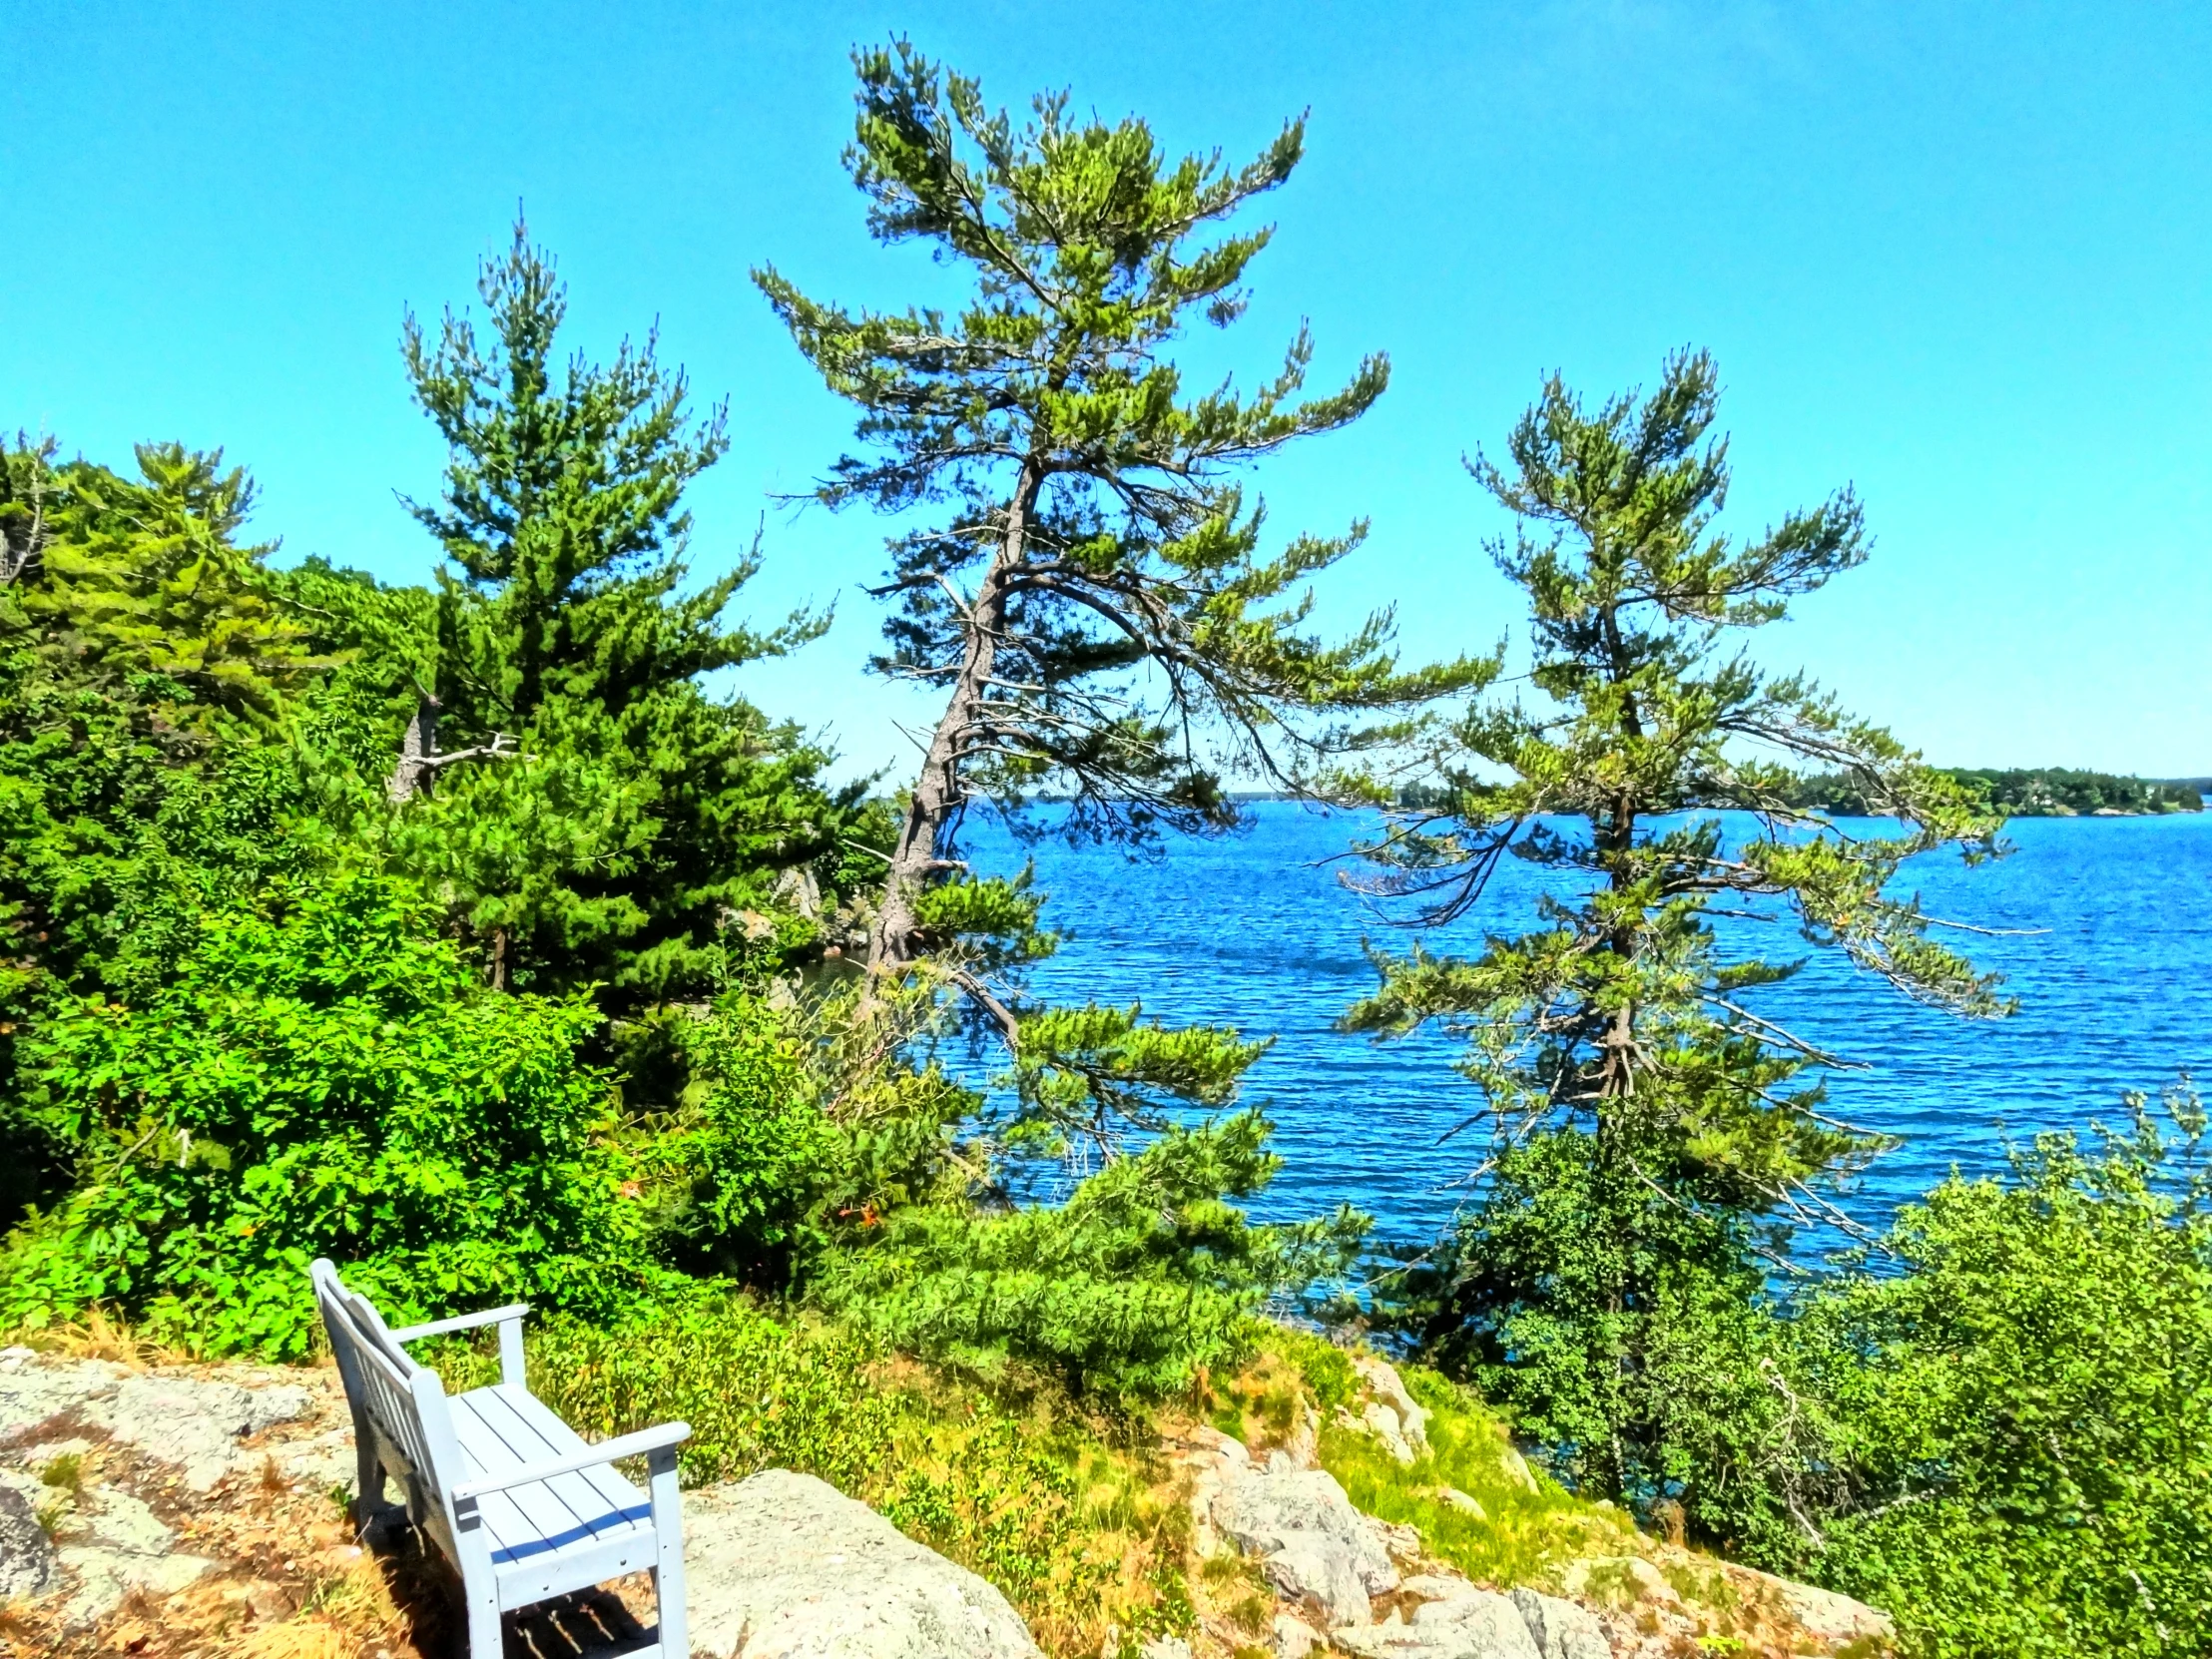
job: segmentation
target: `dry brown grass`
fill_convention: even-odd
[[[22,1329],[0,1334],[0,1344],[27,1346],[39,1352],[139,1366],[181,1362],[190,1357],[142,1338],[128,1322],[95,1304],[78,1322],[57,1326]]]

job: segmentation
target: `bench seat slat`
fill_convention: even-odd
[[[477,1500],[494,1564],[555,1551],[563,1544],[589,1540],[595,1535],[586,1518],[544,1482],[533,1482],[488,1494]],[[518,1468],[556,1452],[536,1432],[517,1433],[512,1413],[479,1396],[488,1390],[452,1397],[449,1407],[455,1436],[469,1475],[491,1475]]]
[[[650,1530],[651,1508],[647,1495],[607,1468],[526,1483],[477,1499],[496,1566],[522,1562]],[[472,1475],[492,1475],[576,1450],[585,1443],[549,1412],[525,1414],[505,1387],[493,1386],[451,1398],[454,1433]]]
[[[559,1436],[564,1450],[572,1450],[585,1444],[580,1437],[546,1405],[527,1390],[499,1385],[497,1390],[500,1400],[527,1423],[549,1439]],[[580,1477],[592,1485],[606,1505],[612,1510],[628,1510],[646,1499],[639,1489],[609,1464],[601,1464],[578,1472]]]

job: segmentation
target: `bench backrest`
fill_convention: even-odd
[[[430,1525],[451,1553],[455,1530],[451,1488],[465,1477],[442,1383],[436,1372],[412,1362],[369,1300],[343,1286],[332,1263],[317,1259],[309,1269],[322,1318],[355,1419],[357,1435],[365,1427],[377,1437],[380,1449],[407,1466],[390,1471],[407,1482],[410,1509],[419,1523]]]

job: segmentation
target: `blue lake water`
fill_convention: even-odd
[[[1982,966],[2000,971],[2022,1007],[2011,1020],[1972,1022],[1918,1006],[1831,952],[1817,952],[1796,980],[1756,993],[1750,1006],[1868,1068],[1831,1076],[1831,1106],[1843,1117],[1903,1138],[1847,1195],[1846,1206],[1873,1224],[1956,1167],[1973,1174],[2002,1166],[2004,1136],[2123,1119],[2123,1091],[2155,1092],[2185,1069],[2212,1083],[2212,813],[2144,819],[2022,820],[2008,828],[2012,856],[1974,869],[1932,856],[1909,865],[1899,887],[1921,892],[1929,912],[1994,928],[2033,930],[1999,938],[1951,934]],[[1451,1184],[1478,1158],[1485,1130],[1445,1146],[1438,1140],[1480,1107],[1478,1092],[1451,1069],[1457,1045],[1431,1034],[1382,1045],[1332,1028],[1341,1011],[1376,983],[1362,940],[1401,951],[1412,936],[1340,883],[1332,858],[1363,829],[1359,819],[1270,802],[1255,807],[1250,831],[1217,841],[1177,841],[1158,862],[1133,862],[1111,850],[1042,844],[1034,854],[1049,923],[1073,935],[1036,973],[1035,990],[1054,1001],[1134,1001],[1172,1022],[1224,1022],[1279,1039],[1247,1076],[1246,1097],[1269,1108],[1287,1168],[1254,1210],[1269,1218],[1309,1215],[1347,1201],[1376,1215],[1380,1239],[1428,1239],[1466,1196]],[[1508,859],[1476,916],[1430,937],[1435,949],[1478,948],[1481,933],[1527,927],[1542,874]],[[982,868],[1014,868],[1022,855],[1000,830],[970,833],[968,850]],[[1808,950],[1788,926],[1760,930],[1760,953],[1790,959]]]

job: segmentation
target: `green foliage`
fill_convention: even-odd
[[[31,1089],[17,1076],[21,1043],[54,993],[133,995],[158,982],[197,933],[200,914],[311,859],[290,822],[302,779],[277,748],[281,699],[313,685],[298,623],[261,562],[269,550],[235,541],[253,491],[243,474],[169,444],[141,446],[138,484],[84,461],[54,465],[54,445],[19,442],[0,456],[0,1228],[66,1183],[67,1152],[37,1119]]]
[[[1824,1580],[1892,1611],[1914,1652],[1939,1659],[2202,1652],[2212,1645],[2212,1194],[2203,1159],[2204,1114],[2192,1096],[2173,1094],[2167,1104],[2175,1136],[2139,1101],[2132,1127],[2084,1149],[2072,1135],[2044,1135],[2014,1154],[2011,1180],[1950,1180],[1902,1213],[1888,1241],[1898,1269],[1855,1278],[1812,1301],[1800,1337],[1817,1383],[1844,1427],[1826,1453],[1851,1482],[1798,1553]]]
[[[675,1014],[675,1037],[692,1081],[686,1100],[653,1127],[640,1149],[640,1162],[659,1182],[661,1248],[690,1270],[783,1287],[793,1271],[795,1255],[824,1243],[815,1209],[850,1157],[834,1126],[820,1110],[801,1045],[786,1022],[756,997],[733,992],[703,1018]]]
[[[318,1252],[348,1262],[354,1280],[406,1321],[521,1296],[605,1316],[653,1288],[643,1220],[621,1194],[630,1164],[612,1145],[607,1080],[578,1063],[577,1048],[600,1020],[587,1001],[493,995],[403,890],[364,876],[325,887],[276,888],[264,908],[214,916],[175,976],[135,1007],[91,997],[57,1009],[25,1045],[43,1124],[74,1156],[74,1188],[50,1211],[33,1216],[6,1247],[0,1322],[38,1324],[112,1304],[162,1340],[201,1351],[302,1355],[314,1320],[303,1267]]]
[[[322,580],[317,588],[358,637],[385,642],[386,686],[412,686],[417,757],[402,754],[392,782],[403,803],[379,832],[389,860],[439,894],[490,955],[495,982],[551,990],[601,983],[614,1010],[711,994],[723,967],[723,929],[734,914],[774,909],[778,875],[830,857],[854,802],[829,800],[816,780],[829,757],[740,700],[709,697],[699,678],[817,638],[828,619],[799,612],[768,634],[725,625],[722,613],[759,567],[757,547],[716,579],[688,592],[690,517],[680,503],[686,485],[726,450],[721,407],[693,422],[684,372],[661,367],[653,335],[599,366],[578,355],[561,371],[554,356],[568,301],[551,264],[518,224],[508,253],[484,265],[479,285],[491,332],[448,311],[434,344],[410,316],[403,348],[414,393],[449,447],[439,501],[407,504],[459,572],[442,576],[432,639],[390,640],[392,605],[376,592]],[[801,952],[815,941],[804,927],[788,943]]]
[[[287,614],[264,566],[273,545],[239,546],[235,538],[252,508],[254,487],[242,468],[223,472],[221,451],[198,453],[175,443],[138,445],[136,481],[82,460],[55,467],[52,442],[34,448],[19,438],[0,466],[5,482],[0,508],[10,527],[17,629],[32,634],[57,679],[138,705],[160,739],[172,746],[205,738],[223,716],[269,721],[311,668],[299,619]]]
[[[1383,389],[1385,364],[1371,357],[1341,392],[1304,398],[1310,341],[1294,340],[1280,372],[1252,392],[1186,393],[1171,349],[1192,320],[1227,326],[1243,308],[1242,279],[1271,233],[1222,229],[1241,208],[1286,180],[1303,147],[1296,123],[1251,167],[1163,157],[1144,122],[1070,121],[1065,96],[1039,97],[1028,128],[986,109],[976,82],[938,69],[903,43],[856,52],[858,120],[846,163],[880,243],[923,242],[972,284],[955,310],[851,311],[811,298],[771,268],[755,279],[830,390],[856,405],[858,450],[833,466],[819,499],[894,512],[942,505],[943,522],[895,537],[883,596],[896,604],[877,671],[939,692],[944,709],[891,837],[871,932],[862,1021],[903,1036],[890,1012],[918,988],[965,1010],[964,1031],[1000,1042],[1008,1058],[968,1167],[978,1186],[995,1156],[1119,1154],[1130,1127],[1167,1131],[1161,1142],[1079,1186],[1065,1209],[977,1215],[960,1203],[884,1214],[880,1233],[825,1263],[821,1295],[895,1342],[991,1368],[1010,1357],[1052,1367],[1082,1387],[1118,1392],[1166,1389],[1231,1347],[1237,1319],[1260,1296],[1337,1257],[1355,1225],[1346,1217],[1300,1230],[1248,1229],[1230,1203],[1272,1173],[1256,1116],[1195,1132],[1166,1128],[1181,1110],[1223,1108],[1264,1046],[1226,1028],[1172,1029],[1134,1009],[1042,1007],[1021,992],[1021,971],[1054,948],[1026,871],[1010,880],[972,869],[958,853],[967,807],[987,803],[1037,831],[1019,809],[1039,790],[1057,794],[1056,827],[1070,836],[1149,846],[1164,829],[1219,832],[1240,822],[1220,778],[1231,763],[1284,779],[1370,741],[1358,724],[1482,678],[1487,662],[1399,672],[1384,611],[1336,644],[1312,633],[1306,582],[1351,552],[1365,528],[1262,553],[1262,514],[1246,508],[1232,474],[1288,443],[1353,421]]]
[[[2185,785],[2063,769],[2006,770],[2000,771],[1949,769],[1949,775],[1965,788],[1985,794],[1991,812],[2008,818],[2082,815],[2103,813],[2154,814],[2203,811],[2200,792]]]
[[[1365,1513],[1419,1529],[1425,1551],[1481,1582],[1512,1584],[1555,1582],[1563,1566],[1580,1557],[1634,1552],[1639,1543],[1625,1516],[1576,1499],[1552,1482],[1533,1476],[1513,1446],[1503,1421],[1472,1392],[1421,1367],[1403,1367],[1400,1374],[1416,1401],[1430,1412],[1425,1428],[1428,1445],[1411,1466],[1400,1465],[1374,1436],[1326,1419],[1319,1443],[1320,1461]],[[1472,1508],[1444,1496],[1446,1488],[1474,1501]]]
[[[1019,1107],[1013,1142],[1058,1148],[1070,1128],[1083,1128],[1096,1140],[1111,1143],[1118,1125],[1135,1124],[1153,1130],[1167,1126],[1173,1106],[1186,1103],[1215,1110],[1232,1102],[1243,1074],[1272,1043],[1272,1038],[1245,1042],[1234,1029],[1217,1027],[1168,1028],[1144,1018],[1141,1004],[1117,1010],[1092,1004],[1076,1007],[1040,1007],[1023,1011],[1018,1040],[1006,1077]]]
[[[878,1352],[845,1332],[780,1324],[740,1299],[702,1295],[608,1322],[534,1316],[525,1333],[531,1390],[588,1437],[608,1437],[673,1419],[686,1421],[694,1432],[678,1453],[686,1484],[708,1484],[778,1467],[813,1474],[848,1492],[868,1494],[879,1477],[878,1463],[906,1416],[906,1401],[874,1384],[869,1372]],[[450,1390],[496,1382],[492,1351],[454,1342],[431,1357]]]
[[[1288,179],[1304,148],[1299,122],[1242,170],[1205,156],[1166,159],[1143,121],[1071,120],[1065,94],[1039,96],[1028,127],[985,107],[979,87],[898,43],[856,52],[858,117],[846,163],[880,243],[920,242],[968,275],[973,289],[957,310],[851,311],[811,298],[772,268],[755,278],[829,388],[857,405],[860,451],[840,459],[817,493],[833,508],[860,501],[889,512],[945,502],[945,522],[895,538],[882,596],[897,601],[879,671],[941,692],[946,705],[903,817],[871,945],[871,966],[900,970],[932,946],[920,907],[929,889],[964,875],[955,841],[971,799],[1013,809],[1039,789],[1061,798],[1057,827],[1072,836],[1148,844],[1164,828],[1218,832],[1240,819],[1220,780],[1229,764],[1277,777],[1364,741],[1344,720],[1400,708],[1479,678],[1487,664],[1398,672],[1383,611],[1339,644],[1312,635],[1306,581],[1346,556],[1365,533],[1295,539],[1274,557],[1261,554],[1262,514],[1246,510],[1232,472],[1292,442],[1356,420],[1384,388],[1387,365],[1372,356],[1341,391],[1303,398],[1311,342],[1301,333],[1275,375],[1244,396],[1227,384],[1191,396],[1169,351],[1191,321],[1227,326],[1244,310],[1243,278],[1270,231],[1221,232],[1226,220]]]
[[[1438,1268],[1403,1274],[1384,1310],[1424,1318],[1433,1359],[1510,1414],[1517,1429],[1578,1492],[1678,1502],[1709,1537],[1746,1543],[1774,1534],[1782,1499],[1768,1477],[1791,1460],[1779,1399],[1761,1381],[1759,1345],[1773,1338],[1754,1226],[1740,1211],[1644,1202],[1643,1185],[1609,1170],[1592,1136],[1559,1129],[1539,1133],[1500,1154],[1483,1199],[1451,1240]]]
[[[410,314],[402,346],[413,392],[448,446],[450,457],[439,503],[406,503],[473,591],[489,599],[489,614],[465,613],[456,625],[460,660],[450,664],[456,716],[479,730],[524,722],[549,698],[589,701],[617,715],[639,696],[788,647],[823,630],[804,614],[767,637],[723,627],[720,616],[759,564],[750,557],[694,595],[682,595],[691,518],[679,505],[686,485],[727,451],[723,406],[695,425],[687,411],[687,376],[660,367],[652,332],[641,347],[623,342],[612,365],[598,366],[577,356],[560,372],[553,359],[568,300],[553,266],[518,222],[505,257],[484,263],[478,285],[494,337],[480,342],[469,318],[447,311],[434,347]]]
[[[1189,1521],[1176,1496],[1154,1491],[1155,1471],[1046,1394],[1017,1412],[976,1391],[900,1367],[846,1330],[773,1321],[739,1301],[702,1298],[608,1328],[562,1317],[533,1321],[525,1342],[532,1389],[589,1437],[605,1437],[677,1418],[695,1430],[678,1455],[687,1484],[733,1479],[773,1466],[811,1473],[873,1505],[904,1531],[988,1579],[1007,1594],[1049,1652],[1097,1654],[1109,1623],[1143,1635],[1190,1630],[1190,1602],[1180,1576]],[[449,1389],[489,1382],[497,1374],[491,1351],[455,1342],[434,1357]]]
[[[1799,967],[1720,946],[1716,911],[1836,949],[1914,999],[1972,1016],[2005,1012],[1990,980],[1930,936],[1931,918],[1888,886],[1909,857],[1951,846],[1972,862],[1998,849],[1967,794],[1800,678],[1770,676],[1733,642],[1865,557],[1860,507],[1848,491],[1747,541],[1715,528],[1729,482],[1725,440],[1709,440],[1718,387],[1709,358],[1673,356],[1655,393],[1587,407],[1555,378],[1509,437],[1510,470],[1479,460],[1473,472],[1520,524],[1492,556],[1530,598],[1537,706],[1479,706],[1434,742],[1431,780],[1369,847],[1381,892],[1423,899],[1431,922],[1471,910],[1501,858],[1518,857],[1556,874],[1535,932],[1489,939],[1476,957],[1377,956],[1382,986],[1346,1023],[1388,1037],[1433,1022],[1469,1038],[1463,1064],[1495,1134],[1482,1200],[1442,1249],[1403,1277],[1393,1314],[1505,1403],[1581,1488],[1640,1503],[1673,1496],[1708,1535],[1728,1535],[1747,1519],[1732,1481],[1693,1448],[1755,1438],[1764,1422],[1724,1420],[1725,1388],[1690,1388],[1701,1342],[1757,1318],[1763,1275],[1796,1218],[1826,1211],[1819,1185],[1873,1155],[1882,1143],[1823,1114],[1819,1069],[1836,1061],[1755,1012],[1758,994]],[[1889,835],[1844,834],[1793,800],[1791,760],[1842,767],[1902,828]],[[1755,815],[1750,835],[1725,836],[1721,812]]]
[[[1269,1124],[1249,1110],[1198,1128],[1170,1128],[1140,1153],[1111,1163],[1076,1187],[1064,1205],[979,1214],[945,1205],[913,1208],[888,1214],[868,1243],[824,1261],[816,1294],[825,1304],[893,1346],[997,1374],[1010,1359],[1049,1369],[1080,1390],[1112,1396],[1156,1395],[1184,1386],[1196,1367],[1217,1365],[1239,1352],[1249,1316],[1269,1294],[1296,1290],[1347,1267],[1369,1226],[1352,1213],[1294,1226],[1254,1226],[1226,1199],[1251,1197],[1271,1179],[1279,1162],[1264,1150]]]
[[[1317,1333],[1271,1323],[1253,1338],[1253,1344],[1285,1360],[1297,1371],[1300,1380],[1324,1414],[1350,1404],[1358,1391],[1358,1376],[1345,1349]]]

